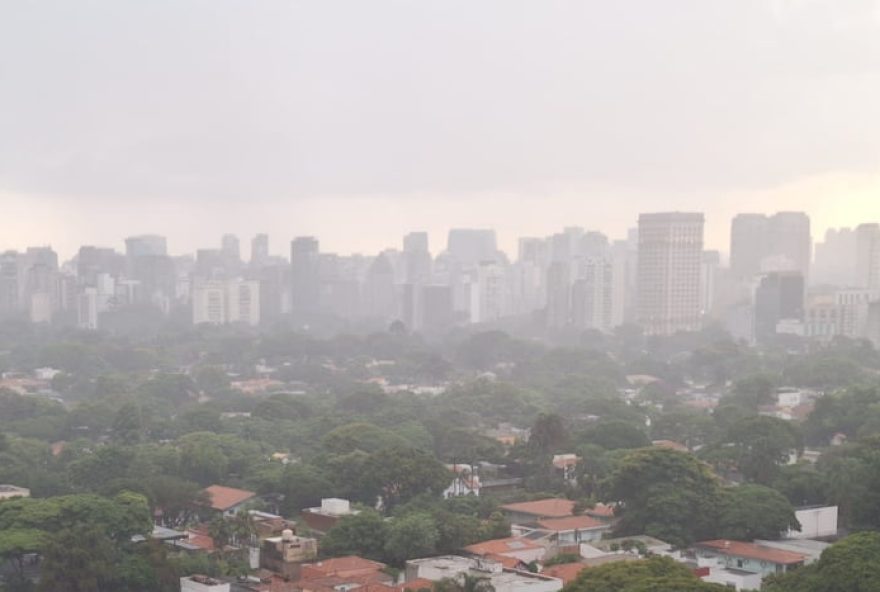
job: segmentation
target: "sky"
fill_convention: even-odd
[[[409,230],[429,230],[434,251],[443,249],[449,227],[496,227],[501,246],[514,254],[517,236],[546,236],[566,226],[581,226],[621,238],[642,211],[705,211],[707,246],[726,250],[731,216],[742,211],[804,210],[812,216],[814,238],[820,239],[826,228],[880,220],[880,0],[148,0],[20,0],[0,7],[0,249],[50,244],[67,257],[82,243],[121,247],[124,236],[149,232],[166,234],[173,253],[219,244],[220,234],[270,233],[272,252],[283,253],[294,235],[319,235],[324,251],[368,253],[395,246]]]

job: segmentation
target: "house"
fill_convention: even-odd
[[[614,521],[615,516],[615,508],[613,505],[609,505],[602,503],[597,503],[591,508],[587,509],[584,513],[589,516],[608,522]]]
[[[366,587],[373,588],[373,592],[380,592],[376,587],[389,587],[393,582],[392,577],[383,571],[388,567],[384,564],[355,556],[347,556],[301,565],[300,578],[296,583],[295,587],[302,592],[334,592],[349,591],[357,589],[361,590]]]
[[[799,530],[789,530],[785,538],[794,539],[808,539],[836,537],[838,532],[838,506],[817,506],[798,507],[795,511],[795,516],[801,526]]]
[[[181,592],[230,592],[230,584],[204,575],[194,575],[180,578],[180,588]]]
[[[407,583],[419,580],[428,580],[434,582],[446,579],[458,579],[464,574],[487,580],[491,585],[495,592],[558,592],[564,586],[560,579],[530,572],[505,569],[501,563],[481,558],[454,556],[441,556],[407,561],[405,573]]]
[[[7,484],[0,484],[0,500],[3,500],[17,498],[30,497],[30,489]]]
[[[211,510],[221,513],[227,517],[235,516],[245,505],[256,500],[257,494],[254,492],[218,485],[213,485],[203,490],[208,506]]]
[[[286,530],[278,537],[267,538],[263,541],[260,550],[259,565],[288,579],[296,579],[301,577],[301,565],[306,562],[314,560],[317,556],[318,550],[317,540],[312,538],[298,537],[290,530]]]
[[[451,484],[443,493],[444,500],[453,497],[459,497],[471,495],[476,496],[480,496],[481,484],[480,477],[474,466],[465,464],[453,464],[445,466],[453,475],[453,479]]]
[[[774,548],[801,554],[805,556],[805,565],[811,564],[819,560],[823,552],[832,545],[831,543],[808,539],[790,539],[788,540],[775,541],[755,540],[754,543],[765,547]]]
[[[599,540],[612,529],[610,524],[585,515],[559,518],[550,518],[538,520],[532,523],[524,524],[516,524],[512,526],[513,534],[525,537],[532,541],[539,542],[547,548],[557,552],[561,552],[570,548],[576,548],[581,544]]]
[[[464,551],[475,556],[486,557],[490,556],[510,558],[516,559],[526,564],[542,559],[546,551],[544,547],[527,539],[519,537],[508,537],[510,538],[497,539],[481,542],[465,547]]]
[[[321,507],[307,508],[302,510],[301,515],[302,520],[315,534],[320,536],[329,531],[332,527],[336,525],[341,518],[359,513],[358,511],[352,510],[350,502],[347,500],[336,498],[326,498],[321,500]]]
[[[694,550],[697,558],[698,566],[718,567],[756,574],[763,576],[785,573],[790,570],[805,565],[806,555],[753,543],[721,539],[701,542],[694,545]]]
[[[296,523],[274,514],[255,510],[248,510],[249,514],[258,538],[262,540],[269,538],[281,536],[285,531],[289,530],[296,534]]]
[[[527,523],[542,519],[553,518],[560,518],[572,516],[574,512],[575,501],[558,498],[549,498],[535,501],[514,503],[501,506],[501,509],[511,523]]]

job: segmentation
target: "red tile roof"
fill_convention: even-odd
[[[418,578],[405,583],[399,589],[413,592],[417,592],[420,590],[433,590],[435,582],[422,578]]]
[[[465,547],[464,550],[475,555],[483,556],[492,554],[497,555],[528,550],[536,550],[543,549],[543,547],[527,539],[518,537],[508,537],[510,538],[497,539],[481,542]]]
[[[515,557],[493,554],[482,555],[483,558],[491,560],[501,564],[503,568],[510,569],[518,569],[526,565],[523,561]]]
[[[614,506],[608,505],[601,503],[596,503],[593,508],[586,510],[586,514],[596,517],[607,518],[613,518],[615,514]]]
[[[596,519],[590,516],[582,515],[580,516],[573,516],[561,518],[554,518],[538,520],[537,524],[543,529],[556,532],[564,531],[594,529],[595,528],[609,528],[608,523]]]
[[[697,543],[695,547],[707,549],[726,555],[786,565],[802,563],[807,559],[804,555],[745,542],[726,540],[714,540]]]
[[[369,560],[356,556],[346,556],[348,557],[333,558],[314,563],[303,565],[301,576],[302,580],[314,579],[331,576],[337,576],[342,578],[377,573],[386,568],[385,564]]]
[[[560,564],[545,568],[541,573],[544,575],[560,579],[566,585],[575,580],[580,573],[580,572],[590,567],[582,563],[570,563],[566,564]]]
[[[571,500],[556,498],[550,498],[528,502],[523,502],[504,505],[502,509],[507,511],[528,514],[544,518],[555,518],[571,516],[573,513],[575,502]]]
[[[254,492],[218,485],[213,485],[208,487],[204,490],[211,507],[216,510],[221,511],[226,511],[239,505],[257,496]]]

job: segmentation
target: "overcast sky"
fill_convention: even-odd
[[[504,247],[512,248],[518,235],[544,235],[571,224],[622,236],[640,211],[705,210],[709,246],[726,248],[730,216],[739,211],[805,210],[813,216],[816,238],[828,227],[880,219],[880,0],[348,0],[16,0],[0,6],[0,249],[50,243],[67,257],[81,243],[121,246],[124,235],[163,232],[176,253],[219,242],[220,233],[271,233],[273,252],[283,252],[293,235],[317,234],[325,250],[371,252],[396,244],[407,229],[429,229],[435,251],[451,226],[495,226]]]

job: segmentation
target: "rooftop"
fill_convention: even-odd
[[[240,505],[258,495],[254,492],[218,485],[213,485],[208,487],[204,490],[210,505],[213,509],[221,511],[226,511]]]
[[[697,543],[695,547],[712,551],[720,554],[786,565],[803,563],[807,557],[801,554],[767,547],[751,543],[721,539]]]
[[[542,518],[559,518],[572,516],[575,504],[575,501],[559,498],[549,498],[547,499],[509,504],[502,506],[502,509],[506,511],[533,515]]]
[[[583,515],[579,516],[572,516],[561,518],[548,518],[537,521],[538,526],[545,530],[556,532],[578,530],[584,530],[609,527],[608,523],[599,520],[590,516]]]
[[[543,547],[524,538],[518,537],[507,538],[491,540],[478,543],[465,547],[464,550],[475,555],[501,555],[508,553],[529,550],[536,550],[543,549]]]

